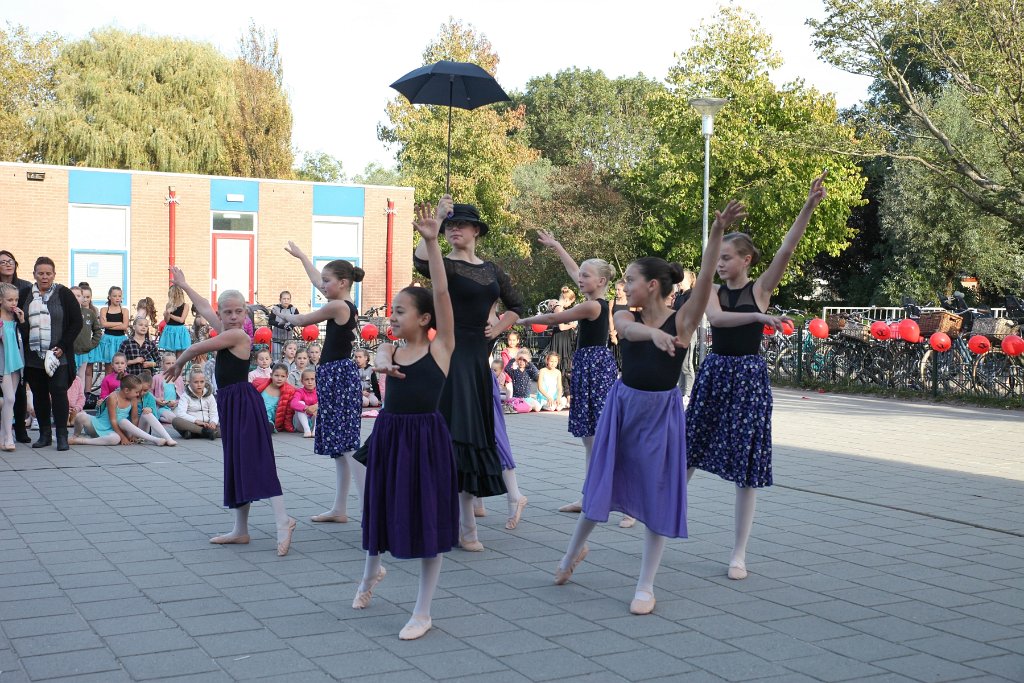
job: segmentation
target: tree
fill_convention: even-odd
[[[230,148],[232,173],[240,176],[267,178],[291,178],[294,157],[291,146],[292,114],[288,100],[283,88],[283,68],[276,32],[270,32],[251,21],[247,32],[239,41],[239,58],[234,62],[233,69],[237,115],[225,133]]]
[[[494,254],[525,254],[527,245],[516,216],[508,208],[516,193],[511,179],[514,168],[537,157],[537,153],[526,146],[518,137],[525,124],[523,107],[500,110],[490,106],[470,111],[454,109],[452,118],[451,191],[457,202],[475,204],[491,229],[486,239],[487,249]],[[397,145],[397,156],[403,183],[416,188],[416,201],[435,201],[445,190],[446,146],[448,119],[448,107],[411,105],[402,95],[386,105],[390,123],[379,127],[378,136],[384,143]],[[499,61],[488,40],[472,27],[450,19],[441,29],[438,37],[423,52],[423,64],[429,64],[443,59],[475,62],[494,76]]]
[[[522,94],[514,99],[526,107],[527,117],[526,137],[530,145],[557,166],[591,163],[599,173],[615,173],[632,166],[648,154],[654,143],[648,115],[648,104],[651,96],[664,90],[663,86],[642,75],[610,79],[600,70],[573,68],[531,79]]]
[[[303,153],[302,164],[294,172],[295,177],[299,180],[319,182],[342,183],[347,181],[341,160],[334,157],[323,151]]]
[[[364,169],[362,173],[357,174],[353,177],[352,182],[367,185],[385,185],[396,186],[401,185],[402,181],[401,175],[398,169],[393,167],[387,167],[375,162],[369,162]]]
[[[163,37],[150,37],[106,28],[65,47],[56,63],[54,99],[41,105],[32,125],[32,141],[39,159],[47,163],[84,166],[214,174],[228,174],[231,169],[231,157],[223,134],[236,114],[231,63],[210,45]]]
[[[1017,240],[1024,236],[1024,119],[1019,111],[1024,89],[1024,4],[1011,0],[826,0],[826,18],[809,22],[814,31],[814,45],[825,60],[849,72],[875,78],[875,91],[887,96],[865,108],[865,123],[881,141],[880,150],[923,167],[939,184],[950,188],[986,213],[1001,218],[1014,226]],[[932,115],[927,103],[937,85],[957,90],[976,125],[992,133],[999,154],[984,160],[956,145],[949,130]],[[915,153],[893,150],[894,142],[901,138],[908,125],[936,144],[916,149]],[[892,105],[906,114],[894,122]],[[921,89],[922,80],[932,87]]]
[[[62,41],[56,34],[49,33],[36,37],[31,36],[25,27],[8,24],[6,30],[0,30],[0,136],[0,159],[8,161],[35,161],[31,147],[31,122],[36,108],[51,98],[56,85],[54,70]]]
[[[856,165],[845,156],[808,149],[808,143],[826,138],[851,139],[852,128],[839,122],[834,99],[798,81],[777,89],[769,77],[769,70],[781,67],[781,59],[772,49],[771,40],[751,14],[727,6],[712,23],[703,23],[694,33],[693,46],[681,54],[668,76],[669,91],[653,98],[651,119],[657,141],[653,154],[625,175],[625,190],[643,213],[642,235],[653,252],[696,266],[699,262],[703,205],[703,139],[700,133],[700,117],[689,104],[690,98],[709,95],[728,98],[731,102],[717,114],[712,144],[711,205],[717,208],[736,196],[746,203],[751,216],[741,226],[770,257],[804,203],[811,180],[828,167],[828,198],[821,204],[795,254],[786,280],[792,280],[820,251],[836,255],[848,245],[853,232],[846,224],[852,207],[860,205],[864,181]]]

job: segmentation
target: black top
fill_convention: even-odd
[[[594,346],[603,347],[607,345],[609,337],[609,327],[608,304],[606,300],[601,299],[597,301],[600,306],[600,314],[597,319],[593,320],[582,319],[578,321],[577,333],[578,337],[577,349]]]
[[[223,388],[230,385],[244,382],[248,382],[249,360],[239,358],[228,349],[222,349],[217,352],[215,366],[215,380],[218,388]]]
[[[763,332],[763,324],[756,322],[737,327],[719,327],[711,326],[712,338],[712,353],[723,356],[759,355]],[[718,290],[718,297],[721,308],[724,312],[761,312],[756,303],[753,293],[754,281],[750,281],[740,290],[730,290],[723,283]]]
[[[518,292],[513,288],[510,278],[501,268],[492,262],[486,261],[480,264],[471,264],[463,261],[446,258],[443,259],[448,282],[449,291],[453,304],[455,324],[457,328],[469,328],[482,333],[487,324],[490,311],[495,301],[500,298],[506,309],[522,317],[524,310],[524,303]],[[414,266],[421,275],[429,277],[429,262],[414,257]]]
[[[171,314],[174,316],[183,317],[186,307],[184,303],[182,305],[172,311]],[[181,326],[185,324],[182,322],[176,322],[172,320],[167,320],[167,326]],[[108,311],[108,319],[111,317]]]
[[[645,391],[665,391],[676,388],[684,360],[689,349],[676,348],[674,357],[659,349],[651,341],[633,342],[621,337],[620,343],[622,362],[621,380],[629,388]],[[676,337],[675,312],[672,312],[658,329]],[[634,312],[635,320],[642,324],[642,312]]]
[[[628,303],[624,304],[614,303],[612,306],[612,311],[613,315],[617,312],[630,309]]]
[[[108,322],[123,322],[124,319],[123,306],[120,312],[116,313],[117,314],[110,312],[108,307],[106,318]],[[125,336],[125,331],[121,329],[114,330],[105,328],[104,333],[111,336]]]
[[[673,302],[672,307],[676,311],[680,310],[683,306],[689,300],[693,290],[689,289],[684,291],[677,294]]]
[[[326,333],[321,355],[320,363],[323,364],[351,358],[356,327],[358,322],[358,310],[350,301],[344,300],[349,309],[349,320],[343,325],[338,325],[333,318],[326,321]]]
[[[398,414],[432,413],[437,411],[441,392],[446,378],[444,373],[436,363],[428,347],[428,351],[423,357],[409,365],[399,365],[400,370],[405,374],[405,379],[398,379],[387,375],[383,411]]]

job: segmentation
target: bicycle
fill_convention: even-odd
[[[976,384],[995,396],[1004,397],[1013,395],[1024,390],[1024,361],[1021,356],[1012,357],[1003,352],[998,344],[993,344],[992,350],[975,358],[973,368],[973,378]],[[1006,295],[1006,316],[1018,327],[1024,323],[1024,305],[1017,296]]]

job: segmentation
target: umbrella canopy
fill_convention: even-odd
[[[451,128],[451,108],[455,107],[470,110],[492,103],[511,99],[489,73],[476,64],[443,60],[433,64],[421,67],[404,75],[390,86],[405,96],[413,104],[428,104],[445,105],[449,106],[448,126],[446,192],[450,192]]]

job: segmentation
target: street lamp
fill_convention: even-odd
[[[726,98],[693,98],[688,102],[702,117],[702,133],[705,139],[703,192],[704,206],[702,228],[702,256],[707,247],[709,224],[709,185],[710,163],[710,141],[714,128],[714,115],[728,102]],[[706,316],[702,321],[698,337],[698,350],[699,360],[703,361],[706,354]]]

